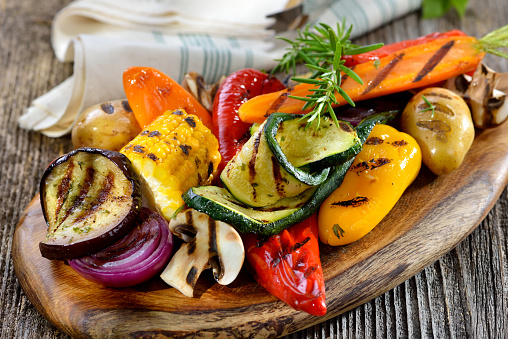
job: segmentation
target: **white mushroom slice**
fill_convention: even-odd
[[[234,281],[242,267],[245,255],[243,243],[240,236],[234,228],[226,223],[214,220],[205,214],[192,209],[188,209],[181,212],[169,222],[169,227],[173,234],[179,237],[185,242],[175,254],[168,265],[160,276],[166,283],[175,288],[188,297],[192,297],[197,280],[204,269],[212,267],[214,279],[220,284],[227,285]]]
[[[494,127],[505,121],[508,116],[508,104],[506,99],[507,95],[503,92],[495,89],[500,79],[500,74],[494,71],[482,63],[476,70],[473,76],[461,75],[448,80],[443,87],[453,90],[464,98],[470,108],[475,127],[480,128],[487,128]]]

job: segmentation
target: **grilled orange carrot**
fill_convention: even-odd
[[[210,129],[212,128],[212,121],[210,113],[189,93],[175,81],[168,76],[157,70],[149,67],[130,67],[124,71],[123,78],[123,86],[129,103],[139,125],[143,128],[149,124],[167,110],[184,109],[188,114],[192,114],[200,118],[204,125]]]
[[[474,70],[486,54],[477,38],[465,36],[453,36],[406,48],[380,59],[379,62],[368,62],[356,65],[352,70],[362,79],[363,85],[343,74],[341,87],[354,102],[434,84],[460,74]],[[299,85],[277,92],[257,96],[244,103],[239,109],[238,113],[241,120],[250,123],[261,122],[265,120],[268,115],[274,112],[297,113],[302,113],[302,108],[305,102],[291,97],[292,96],[304,97],[312,93],[316,85],[306,84]],[[340,106],[347,102],[336,92],[336,97]]]

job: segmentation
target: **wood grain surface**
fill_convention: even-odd
[[[189,299],[175,289],[166,286],[158,277],[139,287],[119,289],[108,288],[83,280],[64,262],[50,261],[42,257],[37,244],[45,237],[46,229],[38,195],[30,204],[22,216],[14,235],[12,252],[15,272],[24,291],[37,309],[57,327],[78,338],[102,338],[112,335],[116,337],[149,337],[156,334],[172,337],[217,337],[253,338],[276,337],[297,331],[335,316],[370,300],[403,282],[433,262],[454,247],[472,231],[488,213],[508,182],[508,124],[478,133],[464,163],[452,173],[437,177],[424,168],[387,217],[368,235],[350,245],[338,247],[321,246],[321,257],[326,286],[328,314],[320,318],[296,311],[269,295],[245,273],[230,286],[221,286],[208,279],[200,279],[197,288],[200,295]]]
[[[425,233],[428,237],[405,242],[408,246],[394,250],[391,244],[374,253],[362,248],[340,249],[325,267],[326,275],[338,266],[349,279],[343,284],[329,284],[327,293],[340,288],[340,298],[347,298],[351,295],[368,295],[367,299],[383,293],[367,302],[354,298],[349,303],[329,302],[329,307],[334,310],[350,309],[339,315],[331,311],[325,321],[303,320],[289,316],[284,326],[287,332],[300,328],[299,320],[310,326],[284,338],[506,338],[508,331],[508,193],[502,184],[487,189],[492,176],[480,170],[473,178],[482,183],[483,194],[478,196],[466,178],[458,178],[458,184],[443,184],[442,180],[419,179],[412,189],[428,188],[435,190],[444,185],[452,190],[447,201],[456,204],[466,203],[473,212],[474,222],[464,217],[459,222],[479,224],[470,235],[456,235],[453,228],[442,234],[434,232],[435,214],[424,208],[418,218],[427,221]],[[70,338],[68,334],[52,324],[38,310],[39,305],[30,301],[32,297],[23,291],[14,271],[13,240],[16,227],[37,191],[40,177],[48,163],[57,155],[71,151],[70,137],[52,139],[17,127],[17,119],[32,100],[60,83],[72,74],[72,64],[62,64],[56,60],[50,46],[50,24],[57,11],[67,4],[68,0],[27,1],[3,0],[0,4],[0,162],[0,256],[0,338]],[[503,0],[470,1],[464,18],[459,18],[453,11],[438,19],[423,20],[418,12],[412,13],[358,39],[357,43],[391,42],[456,28],[478,37],[508,23],[508,7]],[[456,247],[439,250],[425,262],[408,260],[409,266],[389,266],[394,269],[386,272],[385,281],[374,281],[376,291],[368,291],[366,280],[361,279],[363,273],[379,263],[367,259],[391,253],[389,261],[417,255],[419,243],[436,240],[444,242],[460,241]],[[389,217],[392,221],[370,234],[371,238],[381,231],[393,243],[401,239],[390,227],[397,223],[401,214],[394,213]],[[100,317],[91,310],[81,326],[96,332],[100,330],[93,321],[112,321],[112,312],[105,312]],[[486,58],[488,65],[499,71],[508,72],[508,62],[490,56]],[[341,266],[341,258],[354,253],[364,257],[363,264]],[[502,190],[501,196],[487,215],[478,207],[496,195],[496,190]],[[405,207],[426,202],[408,194],[400,204],[402,214]],[[216,287],[208,285],[204,280],[201,298],[212,298]],[[261,336],[284,331],[279,328],[264,326],[255,331]],[[136,300],[133,296],[116,303],[132,311]],[[452,199],[460,186],[471,200]],[[274,308],[277,315],[284,313],[285,305],[276,302]],[[475,160],[488,165],[487,158],[480,157]],[[403,232],[402,240],[412,236],[411,232]],[[458,211],[453,207],[451,213],[456,218]],[[222,300],[218,307],[229,308]],[[82,280],[75,279],[80,286],[86,285]],[[273,303],[273,298],[267,295],[267,303]],[[258,312],[266,312],[266,307],[259,307]],[[442,211],[444,204],[438,204],[438,211]],[[158,293],[154,286],[148,293]],[[141,323],[146,314],[138,315]],[[256,286],[250,279],[245,284]],[[191,316],[183,310],[182,317]],[[409,271],[417,273],[410,278]],[[330,256],[325,247],[323,253]],[[248,293],[240,289],[239,294]],[[103,307],[101,302],[95,309]],[[391,280],[394,275],[400,279]]]

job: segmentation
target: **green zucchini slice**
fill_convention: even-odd
[[[312,173],[333,166],[343,163],[355,156],[362,147],[355,130],[348,122],[338,120],[337,124],[327,116],[321,117],[318,128],[307,127],[307,122],[298,114],[274,113],[268,117],[264,132],[270,148],[285,170],[292,174],[301,181],[307,183],[314,181]]]
[[[250,207],[235,199],[226,189],[210,186],[202,186],[192,188],[182,195],[187,206],[207,214],[214,219],[228,223],[243,233],[251,232],[265,236],[273,235],[294,224],[304,220],[317,210],[321,204],[342,182],[354,159],[352,158],[340,165],[332,167],[325,181],[317,187],[310,188],[296,196],[279,200],[270,206],[255,208]],[[398,111],[390,111],[372,115],[361,122],[356,129],[359,140],[362,146],[375,124],[388,122],[394,118]]]
[[[324,181],[328,175],[329,169],[322,170],[316,177],[315,182],[303,182],[284,169],[277,158],[272,152],[269,146],[263,130],[266,125],[266,120],[261,126],[242,147],[240,151],[234,156],[226,166],[220,177],[225,188],[239,201],[244,204],[254,207],[260,207],[272,205],[282,198],[297,196],[306,190]]]

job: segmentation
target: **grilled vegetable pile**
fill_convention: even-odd
[[[250,69],[238,70],[216,84],[198,84],[199,75],[187,76],[185,88],[156,69],[145,67],[131,67],[124,72],[123,82],[127,100],[99,104],[85,112],[73,131],[73,141],[77,149],[57,159],[48,167],[41,180],[41,204],[48,227],[47,237],[40,242],[41,255],[49,259],[64,260],[83,277],[107,286],[121,287],[139,284],[159,274],[163,281],[192,298],[197,281],[205,269],[210,268],[215,280],[224,286],[233,282],[245,263],[260,285],[295,309],[319,316],[326,313],[325,283],[319,255],[319,242],[333,246],[346,245],[359,239],[369,232],[386,216],[418,174],[422,163],[437,175],[451,175],[462,162],[473,142],[475,128],[491,128],[503,122],[508,115],[505,93],[495,92],[499,74],[480,63],[486,52],[508,57],[497,48],[508,45],[508,25],[479,40],[458,31],[439,33],[390,45],[356,46],[349,39],[350,30],[338,24],[336,30],[321,24],[300,32],[273,72],[294,72],[296,64],[303,61],[311,74],[305,77],[292,76],[298,85],[287,88],[273,75]],[[173,254],[173,236],[182,239]]]

